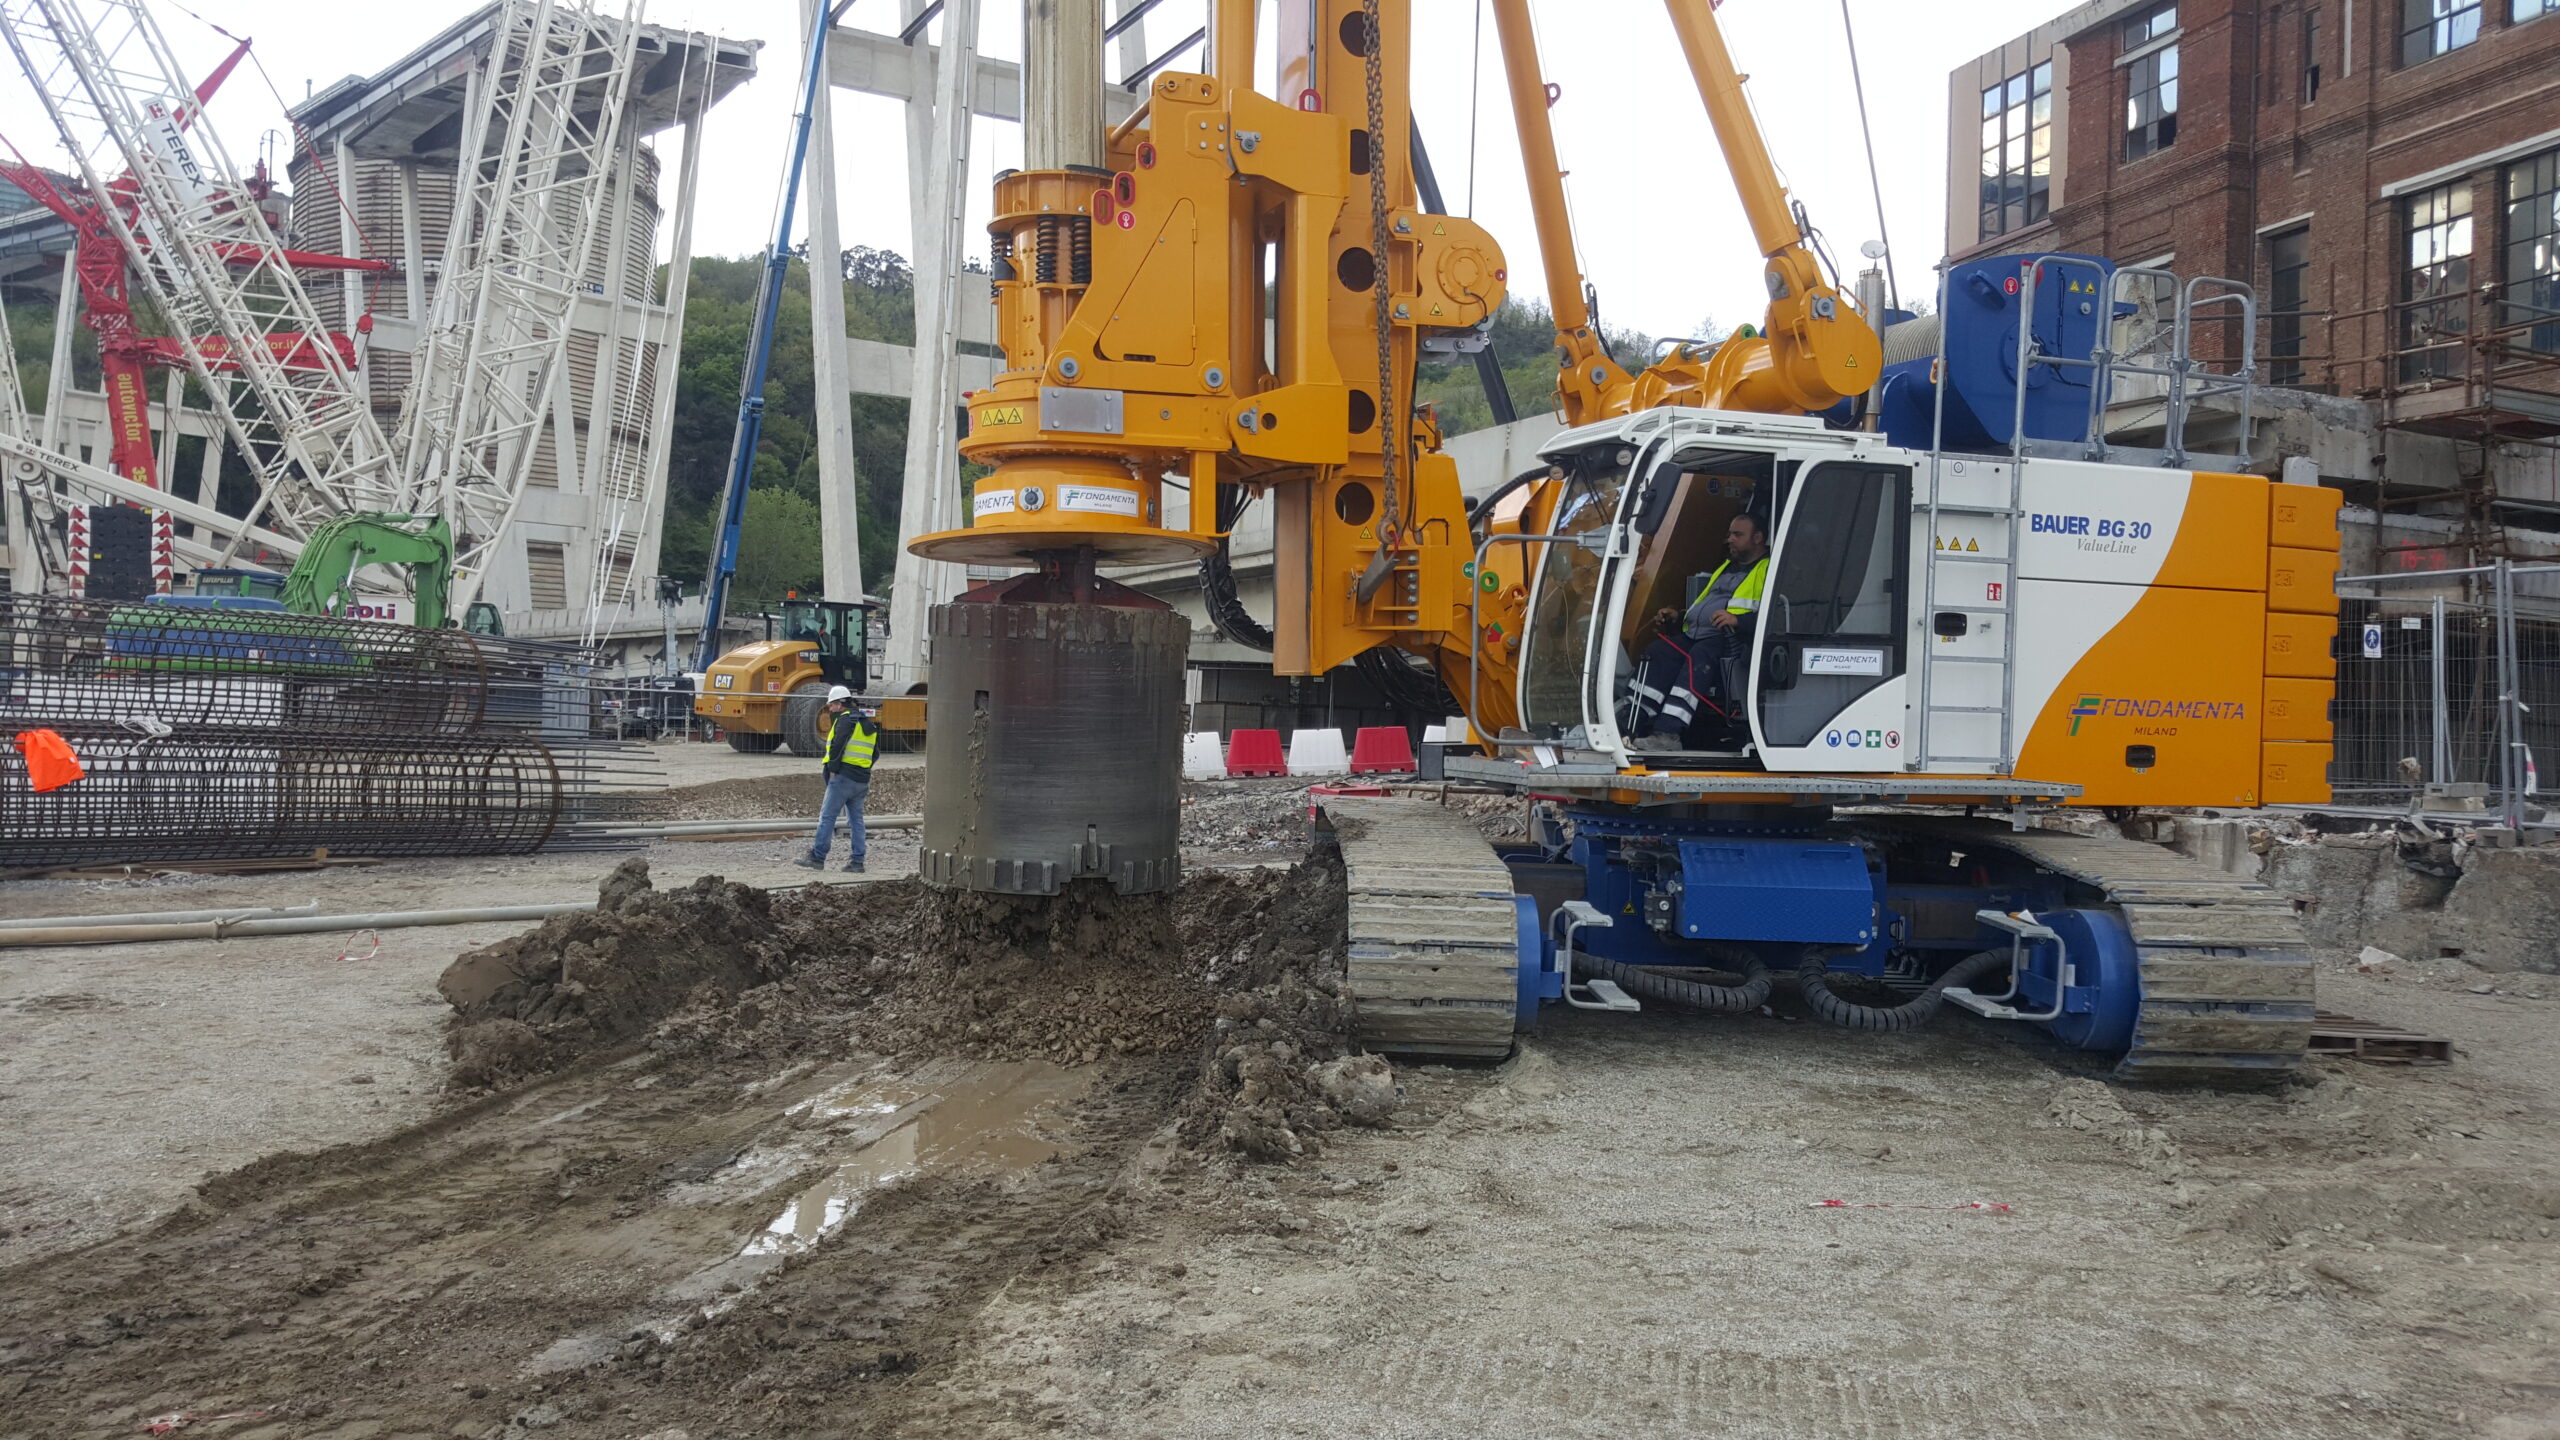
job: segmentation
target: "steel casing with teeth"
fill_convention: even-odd
[[[1180,769],[1190,624],[1171,610],[1094,604],[962,602],[934,607],[929,617],[931,719],[927,729],[928,782],[919,870],[929,883],[1025,896],[1055,894],[1070,879],[1101,878],[1125,895],[1171,890],[1179,880]]]

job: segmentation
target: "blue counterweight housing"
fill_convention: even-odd
[[[1878,389],[1878,415],[1890,444],[1929,449],[1938,420],[1938,383],[1944,383],[1944,446],[1953,449],[2009,449],[2016,426],[2019,330],[2026,289],[2018,256],[1994,256],[1959,264],[1947,273],[1944,312],[1888,328],[1884,341],[1886,362]],[[2046,257],[2036,287],[2032,340],[2038,354],[2086,361],[2101,342],[2111,316],[2133,308],[2110,300],[2115,264],[2098,256]],[[2088,366],[2032,366],[2025,387],[2025,432],[2029,439],[2073,443],[2088,439],[2093,372]],[[1942,382],[1932,378],[1941,347],[1947,364]]]

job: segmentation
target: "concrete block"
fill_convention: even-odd
[[[1215,730],[1189,733],[1185,738],[1183,756],[1183,774],[1185,779],[1206,779],[1223,777],[1226,773],[1226,760],[1220,735]]]
[[[1329,776],[1348,774],[1349,756],[1339,730],[1331,728],[1294,730],[1288,749],[1288,773],[1293,776]]]
[[[2156,823],[2164,825],[2168,833],[2163,837],[2176,849],[2227,873],[2250,878],[2260,876],[2264,861],[2252,839],[2253,822],[2243,818],[2159,817]]]

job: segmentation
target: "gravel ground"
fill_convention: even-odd
[[[1059,1158],[1004,1175],[924,1170],[739,1292],[718,1279],[843,1140],[805,1106],[874,1074],[869,1059],[758,1061],[661,1084],[611,1058],[456,1108],[444,1098],[435,979],[456,953],[521,931],[504,925],[386,932],[379,954],[343,960],[344,936],[0,953],[0,1297],[0,1440],[131,1434],[156,1414],[302,1405],[292,1416],[200,1421],[189,1433],[324,1440],[501,1436],[536,1427],[580,1440],[844,1437],[1684,1436],[2560,1437],[2560,999],[2560,981],[2439,961],[2323,961],[2322,1006],[2457,1039],[2446,1069],[2314,1061],[2307,1083],[2254,1094],[2120,1088],[2035,1037],[1951,1013],[1916,1035],[1856,1036],[1804,1022],[1783,990],[1768,1016],[1558,1014],[1502,1066],[1404,1068],[1393,1128],[1334,1132],[1317,1158],[1274,1166],[1167,1149],[1191,1075],[1176,1057],[1104,1059],[1086,1095],[1041,1123]],[[301,902],[341,911],[586,897],[618,855],[574,854],[282,877],[11,885],[8,915]],[[1193,786],[1184,823],[1195,863],[1292,857],[1302,785]],[[648,853],[662,889],[710,872],[765,886],[801,882],[789,843],[657,844]],[[618,1326],[706,1275],[714,1319],[637,1341]],[[720,751],[697,804],[806,772],[738,773]],[[912,835],[875,836],[875,875],[912,872]],[[909,1060],[890,1080],[949,1088],[977,1073]]]
[[[1205,1437],[1681,1436],[2546,1437],[2560,1433],[2553,1294],[2558,1065],[2550,1005],[2343,981],[2327,997],[2368,1015],[2466,1036],[2461,1064],[2431,1071],[2318,1062],[2311,1084],[2257,1096],[2112,1088],[2036,1042],[1969,1020],[1912,1036],[1854,1036],[1778,1018],[1564,1016],[1497,1070],[1406,1070],[1408,1113],[1396,1133],[1352,1135],[1311,1168],[1172,1181],[1153,1213],[1070,1284],[1000,1297],[939,1393],[966,1434]]]

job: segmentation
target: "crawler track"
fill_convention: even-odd
[[[1355,1035],[1365,1047],[1388,1053],[1500,1057],[1511,1048],[1517,998],[1518,931],[1509,872],[1467,815],[1427,801],[1397,798],[1332,797],[1323,806],[1341,844],[1348,892],[1348,979],[1358,1007]]]
[[[2117,1072],[2125,1078],[2207,1082],[2272,1079],[2300,1068],[2314,1022],[2313,973],[2305,936],[2289,898],[2263,884],[2215,869],[2161,846],[2112,836],[2083,836],[2041,831],[2015,832],[1997,823],[1894,816],[1869,823],[1874,828],[1961,849],[2004,851],[2086,887],[2124,916],[2140,954],[2142,991],[2134,1038]]]

